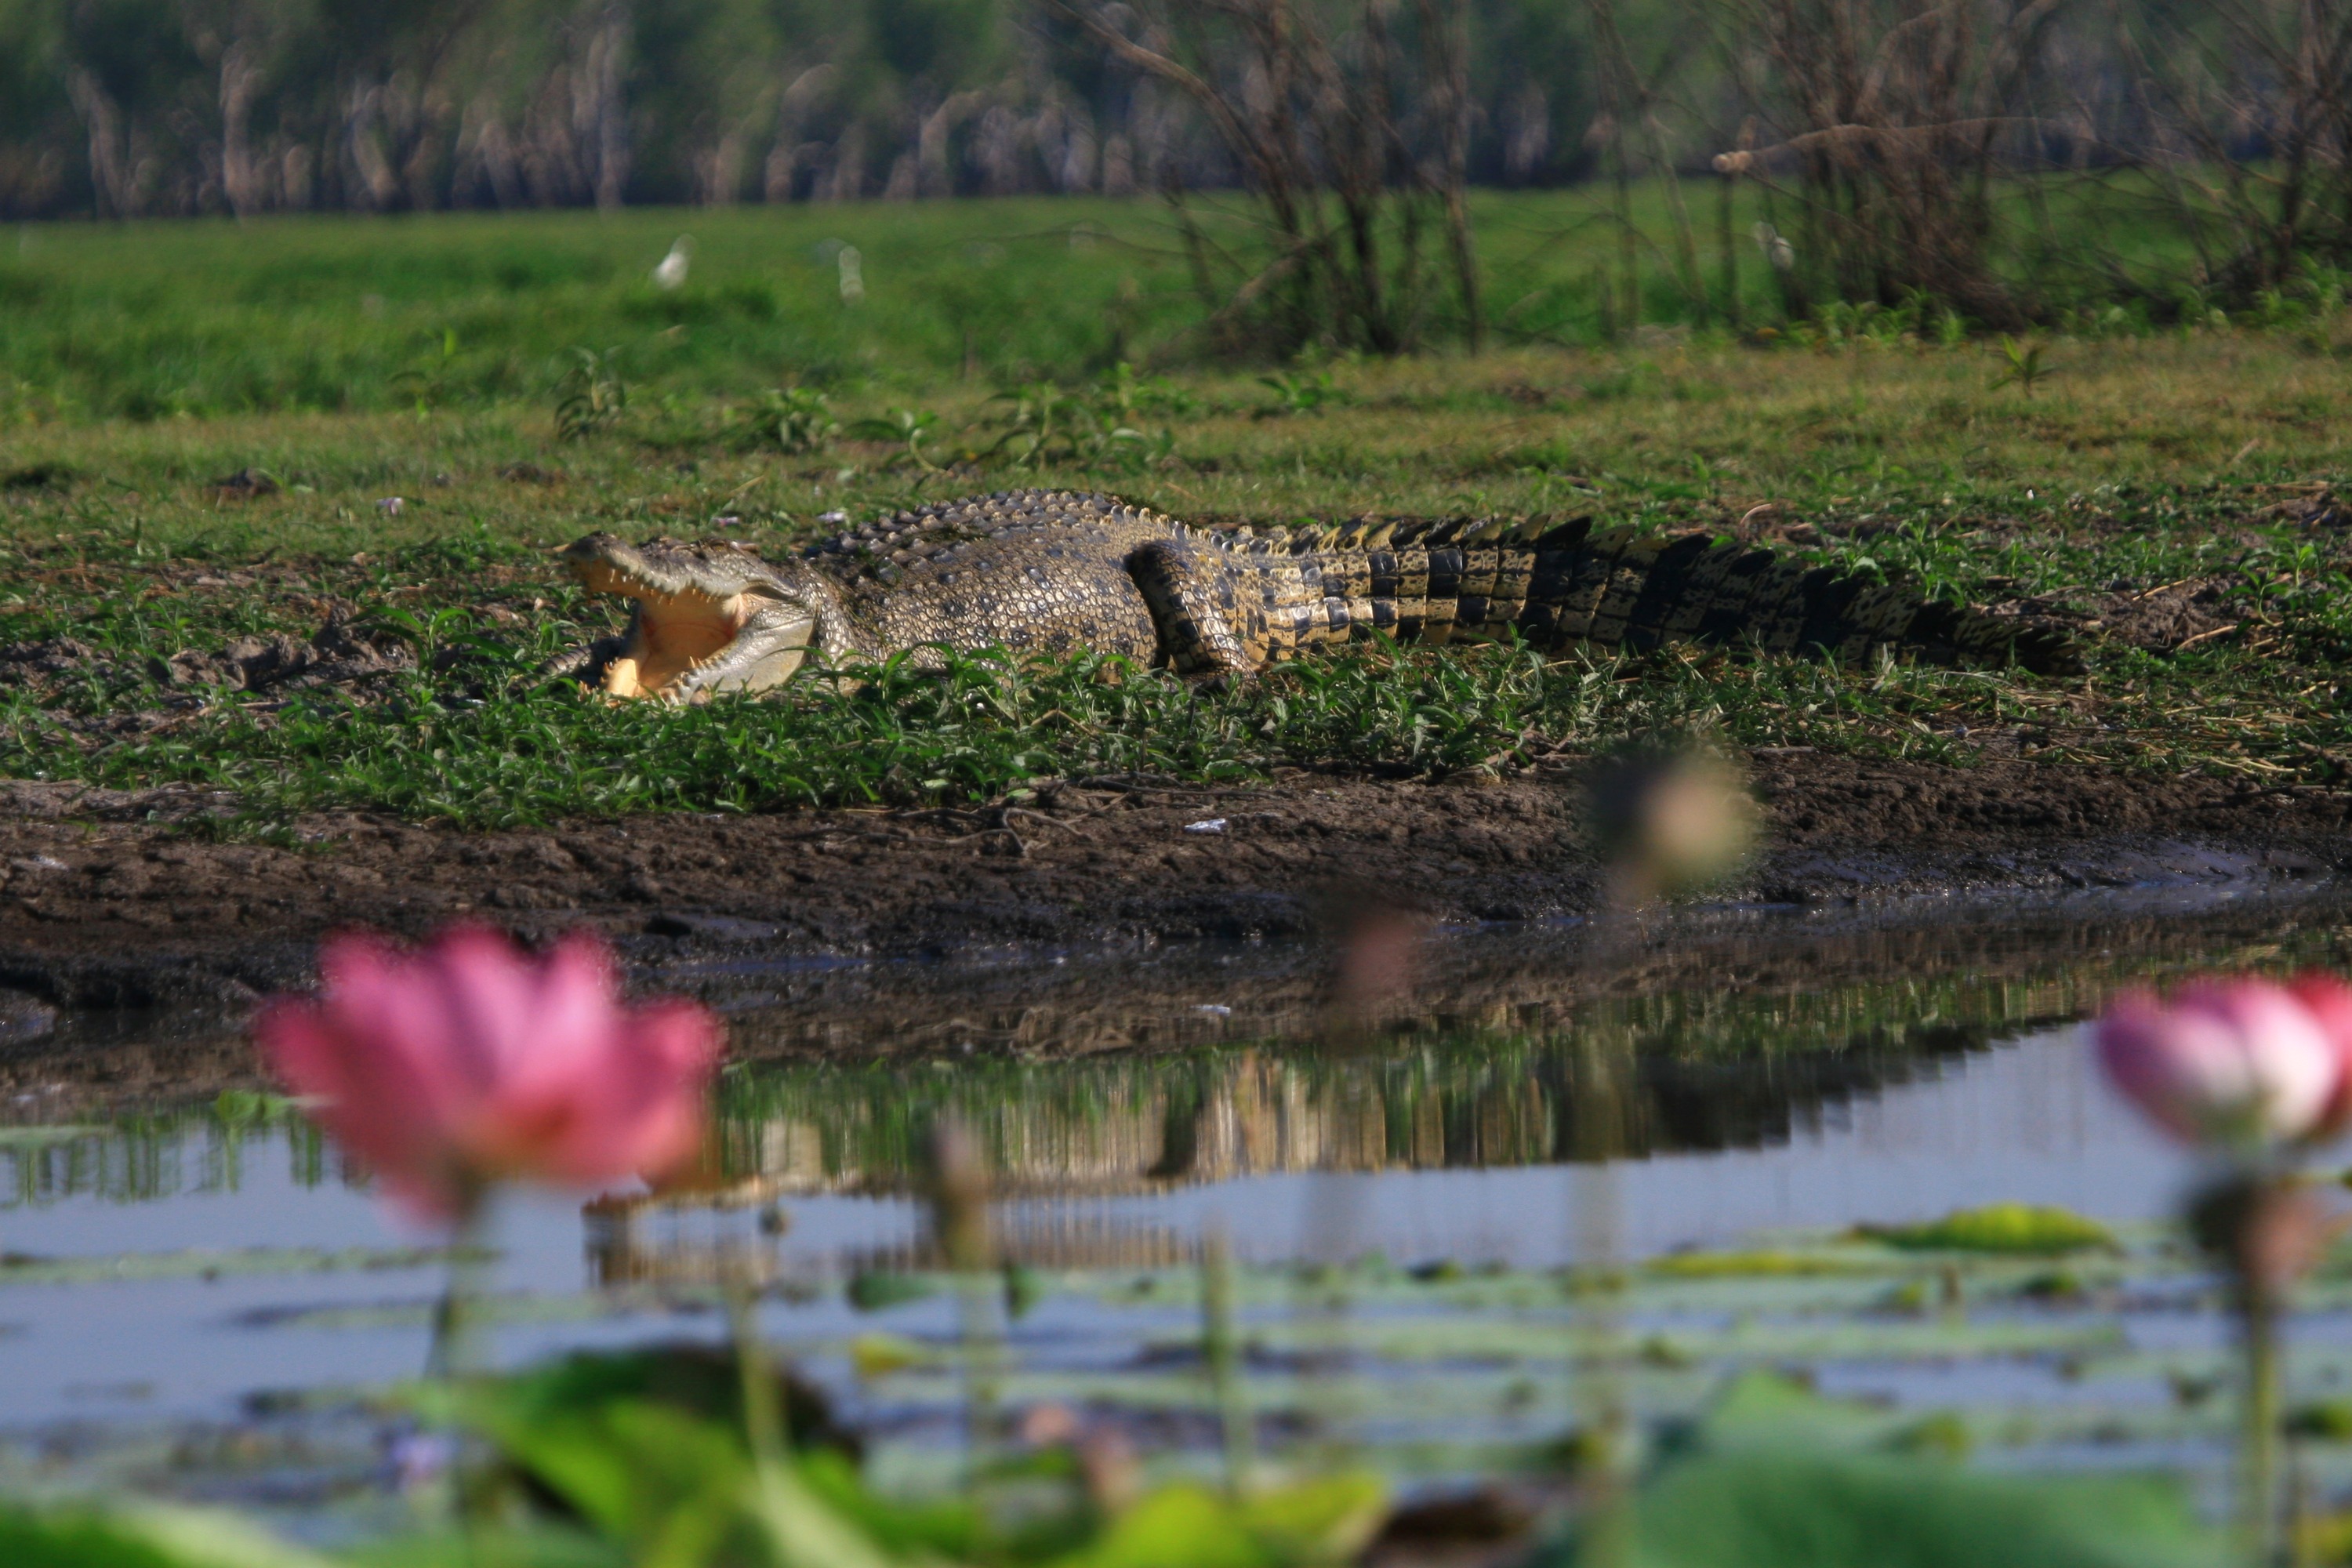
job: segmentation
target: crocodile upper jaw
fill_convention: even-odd
[[[626,648],[604,668],[604,691],[615,698],[662,698],[678,680],[733,644],[758,606],[748,586],[695,580],[702,574],[640,568],[633,551],[611,552],[586,548],[592,542],[583,541],[564,552],[567,563],[589,592],[626,596],[636,603]]]

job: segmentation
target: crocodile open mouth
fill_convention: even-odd
[[[751,595],[740,590],[716,595],[688,584],[662,583],[638,575],[606,559],[572,557],[570,563],[582,584],[592,592],[626,596],[638,605],[626,647],[604,668],[603,691],[615,698],[659,698],[671,695],[671,688],[733,644],[756,609]]]

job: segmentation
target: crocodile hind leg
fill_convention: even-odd
[[[1255,675],[1260,663],[1235,631],[1230,581],[1181,542],[1163,541],[1145,544],[1130,553],[1124,563],[1145,599],[1158,636],[1160,661],[1184,678],[1238,682]]]

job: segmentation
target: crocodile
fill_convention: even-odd
[[[1088,651],[1122,655],[1197,679],[1235,680],[1364,627],[1421,644],[1516,637],[1548,651],[1580,642],[1639,651],[1674,641],[1751,645],[1766,653],[1811,652],[1860,660],[1894,648],[1939,662],[2017,663],[2042,673],[2080,673],[2081,661],[2062,634],[1698,532],[1658,536],[1624,527],[1462,519],[1203,530],[1108,496],[1029,489],[931,504],[876,521],[775,562],[731,542],[630,543],[599,531],[566,546],[561,556],[586,588],[635,601],[625,632],[578,649],[557,668],[614,697],[683,700],[778,686],[813,656],[830,668],[900,654],[936,666],[947,648],[1054,657]]]

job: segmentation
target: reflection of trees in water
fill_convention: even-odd
[[[109,1125],[7,1128],[0,1131],[0,1210],[45,1205],[68,1198],[91,1196],[120,1203],[146,1202],[184,1194],[236,1191],[256,1162],[285,1161],[292,1183],[308,1188],[344,1171],[322,1136],[305,1119],[283,1107],[257,1105],[257,1096],[223,1097],[197,1110],[126,1119]]]
[[[1438,1016],[1397,1019],[1379,1045],[1339,1053],[1281,1041],[1159,1057],[1024,1065],[983,1060],[879,1068],[795,1068],[744,1074],[730,1081],[723,1103],[727,1167],[779,1179],[793,1190],[902,1191],[910,1185],[924,1127],[951,1116],[981,1138],[1007,1192],[1133,1191],[1285,1171],[1499,1166],[1749,1146],[1783,1141],[1838,1102],[1921,1074],[1992,1037],[2073,1016],[2078,983],[2063,976],[2041,982],[1900,981],[1806,996],[1660,998],[1596,1004],[1580,1018],[1538,1032],[1517,1026],[1510,1009],[1479,1020]]]
[[[1806,932],[1800,941],[1665,933],[1592,963],[1574,933],[1542,930],[1430,944],[1417,998],[1339,1049],[1316,1044],[1328,998],[1311,950],[1278,949],[1247,964],[1213,953],[1140,963],[928,970],[877,964],[794,976],[790,1001],[729,1018],[742,1068],[722,1080],[723,1174],[764,1177],[783,1192],[908,1190],[924,1129],[947,1113],[975,1131],[1010,1193],[1140,1191],[1282,1171],[1495,1166],[1769,1144],[1810,1126],[1838,1103],[1918,1075],[1994,1037],[2079,1016],[2121,981],[2196,965],[2292,967],[2342,960],[2347,931],[2311,910],[2282,907],[2195,921],[2134,920]],[[255,1163],[285,1160],[297,1185],[352,1177],[297,1113],[248,1093],[76,1128],[0,1127],[0,1210],[89,1194],[123,1202],[236,1188]],[[156,1082],[159,1067],[226,1047],[170,1030],[116,1037],[77,1024],[53,1058],[19,1052],[14,1066],[59,1079]],[[1197,1007],[1204,994],[1233,1003],[1230,1018]]]

